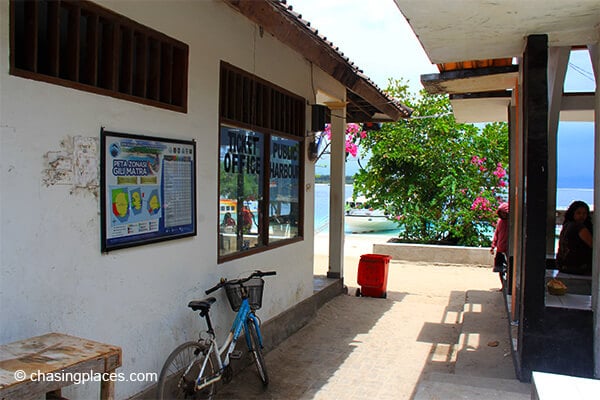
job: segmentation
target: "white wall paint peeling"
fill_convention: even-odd
[[[71,186],[71,193],[80,192],[84,190],[88,191],[95,196],[98,196],[100,176],[99,175],[99,168],[100,160],[98,138],[96,137],[69,136],[60,141],[60,150],[50,150],[44,154],[44,159],[47,165],[42,174],[42,180],[47,186],[58,185],[66,185]]]

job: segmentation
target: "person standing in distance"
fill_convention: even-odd
[[[501,290],[505,290],[506,276],[508,264],[507,260],[509,227],[509,204],[506,202],[502,202],[499,206],[497,210],[498,219],[494,233],[490,250],[491,254],[495,254],[493,271],[499,274],[500,279],[502,286]]]

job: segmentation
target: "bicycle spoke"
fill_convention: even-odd
[[[205,318],[211,340],[208,348],[204,341],[183,343],[170,354],[161,371],[158,384],[158,400],[175,399],[212,399],[215,392],[216,382],[222,381],[226,383],[231,380],[231,365],[226,365],[221,369],[223,361],[218,353],[220,348],[214,339],[215,335],[209,315],[210,306],[217,300],[213,297],[208,297],[202,300],[193,300],[187,305],[195,311],[200,311],[200,316]],[[234,312],[239,312],[234,324],[234,330],[230,335],[228,345],[232,344],[231,340],[237,340],[237,336],[233,339],[234,331],[238,333],[242,323],[246,325],[246,333],[250,352],[253,356],[260,378],[265,386],[269,381],[259,341],[257,329],[252,319],[245,321],[249,313],[252,318],[256,318],[253,312],[261,307],[264,281],[261,277],[277,275],[275,271],[262,272],[256,270],[246,278],[241,278],[229,281],[223,278],[218,284],[205,291],[207,295],[221,288],[225,287],[227,297]],[[213,358],[218,366],[216,372]],[[199,384],[203,386],[199,391],[197,388]],[[232,347],[227,354],[230,355]]]
[[[269,384],[269,380],[261,348],[259,342],[258,335],[253,320],[249,319],[247,322],[248,328],[248,332],[250,339],[251,347],[250,351],[254,359],[258,374],[262,382],[265,386]]]
[[[196,380],[198,379],[203,362],[206,357],[205,352],[205,346],[195,342],[189,342],[180,346],[171,353],[164,365],[159,379],[158,394],[158,399],[211,399],[214,393],[214,383],[208,386],[199,391],[196,391]],[[209,356],[202,377],[211,376],[214,372],[212,361]]]

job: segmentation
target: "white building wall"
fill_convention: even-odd
[[[9,75],[9,2],[0,1],[0,159],[0,344],[50,332],[60,332],[121,346],[123,351],[123,365],[118,372],[158,372],[170,351],[179,343],[194,338],[204,325],[186,305],[192,298],[198,298],[222,276],[231,277],[252,269],[277,270],[278,276],[267,279],[263,308],[257,313],[265,321],[311,295],[313,291],[313,253],[314,165],[306,161],[305,220],[305,240],[252,256],[217,265],[219,61],[223,60],[274,83],[313,102],[313,90],[323,85],[343,99],[345,88],[320,72],[311,84],[311,65],[301,56],[283,45],[267,33],[261,36],[258,28],[219,0],[211,1],[101,1],[103,6],[190,45],[189,62],[188,113],[184,114]],[[115,251],[105,254],[100,253],[100,193],[96,187],[75,188],[71,182],[58,183],[48,177],[49,162],[58,152],[69,157],[75,137],[99,139],[101,126],[113,131],[164,137],[197,140],[197,236]],[[234,317],[222,292],[213,313],[219,336],[223,336]],[[117,382],[116,399],[128,398],[152,383]],[[92,398],[97,395],[98,385],[71,386],[64,394],[69,398]],[[307,129],[310,125],[310,109],[307,109]]]

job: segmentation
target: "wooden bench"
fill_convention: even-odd
[[[61,398],[61,388],[80,382],[85,378],[92,381],[100,381],[100,400],[114,400],[114,386],[116,379],[115,369],[120,367],[122,362],[122,353],[120,347],[58,333],[49,333],[43,335],[14,342],[0,346],[0,399],[30,399],[38,397],[45,392],[48,399],[55,398]]]

